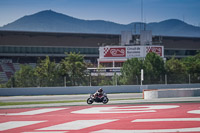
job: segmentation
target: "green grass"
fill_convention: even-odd
[[[4,106],[15,105],[24,105],[39,104],[47,104],[62,103],[67,103],[82,102],[86,102],[86,100],[75,100],[73,101],[48,101],[34,102],[0,102],[0,106]]]
[[[25,105],[40,104],[49,104],[64,103],[69,103],[82,102],[86,102],[86,100],[74,100],[72,101],[45,101],[29,102],[0,102],[0,106],[5,106],[20,105]],[[200,101],[181,101],[169,102],[165,101],[167,102],[161,102],[164,103],[200,103]],[[141,98],[131,98],[127,99],[113,99],[109,101],[125,100],[133,100],[133,103],[135,99],[136,100],[143,99]],[[149,102],[151,103],[147,102],[142,102],[138,103],[134,103],[135,104],[160,104],[160,102]],[[128,104],[134,104],[132,103],[125,103]]]
[[[125,100],[139,100],[144,98],[128,98],[126,99],[113,99],[109,101],[112,101]]]

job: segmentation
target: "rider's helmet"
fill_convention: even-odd
[[[103,89],[101,88],[99,88],[98,92],[103,92]]]

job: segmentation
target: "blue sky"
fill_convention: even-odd
[[[43,10],[47,10],[51,9],[51,10],[71,16],[82,19],[89,20],[103,20],[110,21],[122,24],[128,24],[132,22],[136,22],[141,21],[141,0],[0,0],[0,26],[10,23],[26,15],[30,15],[38,12]],[[148,23],[151,22],[159,22],[168,19],[178,19],[183,20],[187,23],[197,26],[200,26],[200,0],[143,0],[143,21]]]

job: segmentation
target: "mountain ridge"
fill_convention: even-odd
[[[120,34],[122,30],[123,31],[133,31],[134,25],[136,23],[140,24],[141,22],[133,22],[129,24],[119,24],[114,22],[102,20],[86,20],[80,19],[50,10],[46,10],[30,15],[26,15],[9,24],[0,27],[0,30],[26,31],[52,32],[57,32],[78,33],[84,33],[105,34]],[[146,29],[148,30],[152,30],[153,35],[175,36],[197,37],[200,37],[200,27],[195,27],[197,26],[190,25],[180,20],[176,19],[169,19],[159,22],[155,22],[147,23],[146,25]],[[138,26],[136,30],[137,32],[138,30]]]

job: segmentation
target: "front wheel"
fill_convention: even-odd
[[[94,101],[90,98],[87,99],[87,104],[92,104],[93,102]]]
[[[107,104],[109,100],[107,97],[105,99],[104,97],[103,104]]]

